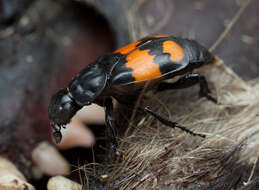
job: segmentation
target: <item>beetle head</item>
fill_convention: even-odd
[[[62,136],[60,132],[61,127],[62,127],[69,123],[71,119],[80,108],[81,110],[81,106],[77,105],[75,101],[73,99],[69,94],[67,90],[68,89],[61,89],[61,90],[56,93],[56,94],[52,96],[48,109],[48,114],[51,126],[53,128],[54,132],[54,136],[57,143],[61,141]]]

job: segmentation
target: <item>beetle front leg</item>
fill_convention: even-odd
[[[162,91],[172,89],[181,89],[190,87],[198,83],[200,84],[200,91],[199,93],[200,97],[205,97],[209,100],[215,103],[217,103],[217,100],[209,94],[211,93],[211,92],[208,86],[207,80],[206,80],[205,76],[196,73],[192,73],[184,76],[174,83],[162,82],[158,85],[157,91]]]
[[[112,100],[111,98],[107,98],[104,103],[105,111],[105,121],[107,126],[110,130],[112,135],[112,144],[113,148],[117,149],[118,147],[118,143],[117,143],[115,130],[112,125],[112,121],[113,105]]]

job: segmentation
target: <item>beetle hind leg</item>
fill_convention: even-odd
[[[202,75],[200,75],[199,78],[200,87],[199,96],[201,97],[205,97],[209,100],[215,103],[216,104],[218,103],[217,99],[210,95],[211,92],[208,86],[208,84],[206,78]]]
[[[162,82],[158,85],[157,91],[162,91],[172,89],[181,89],[190,87],[198,83],[200,84],[200,89],[199,96],[201,97],[205,97],[209,100],[217,104],[218,103],[217,99],[210,95],[211,92],[208,86],[207,80],[206,80],[205,76],[195,73],[190,73],[192,74],[188,74],[182,77],[174,83]]]

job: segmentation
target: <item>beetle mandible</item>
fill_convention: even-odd
[[[86,106],[95,103],[105,108],[106,118],[105,117],[106,125],[112,130],[114,139],[115,138],[112,126],[112,113],[113,109],[112,102],[112,97],[116,99],[120,104],[130,105],[134,106],[132,102],[139,94],[147,82],[149,82],[147,90],[153,90],[162,91],[172,89],[177,89],[186,88],[196,84],[200,85],[199,95],[215,103],[218,102],[210,93],[206,79],[203,75],[192,73],[193,70],[214,61],[214,56],[205,48],[196,41],[177,37],[160,35],[144,38],[119,49],[112,53],[99,57],[96,61],[89,64],[73,78],[67,87],[62,89],[52,96],[48,109],[49,117],[54,137],[58,144],[61,140],[62,136],[60,131],[62,126],[68,124],[77,111]],[[170,127],[176,127],[181,129],[190,134],[205,137],[205,135],[193,132],[175,122],[173,122],[153,111],[148,107],[140,107],[136,108],[146,113],[150,114],[164,124]],[[181,77],[175,82],[171,83],[163,80],[172,78],[181,74]]]

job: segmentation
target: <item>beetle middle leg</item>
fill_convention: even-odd
[[[176,122],[171,121],[167,118],[151,110],[148,106],[142,107],[143,106],[139,106],[136,108],[139,113],[147,113],[149,114],[158,120],[165,125],[171,128],[178,128],[185,132],[190,134],[194,136],[199,136],[205,139],[206,135],[198,133],[196,133],[188,129],[183,126],[182,126]],[[127,104],[121,103],[124,105],[133,109],[135,107],[131,104]]]
[[[181,89],[190,87],[198,83],[200,84],[200,91],[199,93],[200,97],[205,97],[209,100],[215,103],[217,103],[217,100],[209,94],[211,93],[211,92],[208,86],[207,80],[206,80],[205,76],[195,73],[190,73],[192,74],[188,74],[180,78],[180,79],[173,83],[165,82],[161,82],[158,86],[157,91],[162,91],[172,89]]]
[[[206,135],[198,133],[196,133],[188,129],[183,126],[182,126],[176,122],[171,121],[167,118],[153,111],[148,107],[143,107],[145,108],[139,107],[140,110],[145,112],[151,115],[157,119],[162,123],[167,126],[173,128],[178,128],[185,132],[195,136],[199,136],[205,138],[206,136]]]

